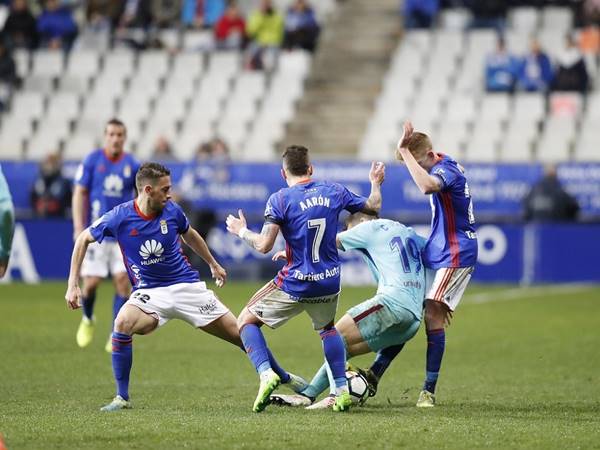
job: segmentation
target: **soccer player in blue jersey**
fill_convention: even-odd
[[[101,242],[108,237],[116,239],[122,251],[133,290],[132,295],[116,316],[112,338],[112,365],[118,393],[111,403],[103,407],[102,411],[113,411],[132,407],[129,398],[129,380],[132,363],[132,334],[148,334],[171,319],[180,319],[202,330],[241,347],[241,343],[235,317],[200,280],[198,272],[192,268],[182,252],[180,238],[208,264],[218,286],[222,286],[226,278],[226,272],[216,261],[203,239],[190,225],[180,206],[170,200],[171,179],[169,170],[157,163],[144,163],[136,174],[137,198],[113,208],[98,219],[77,238],[73,252],[66,296],[69,308],[76,309],[81,305],[82,294],[79,285],[79,275],[86,251],[92,242]]]
[[[343,338],[348,357],[374,352],[378,352],[391,347],[401,347],[416,334],[421,322],[425,289],[425,270],[422,263],[421,252],[427,240],[398,222],[357,213],[350,216],[347,221],[347,230],[337,235],[337,247],[343,251],[355,249],[361,252],[378,285],[375,296],[351,308],[336,324],[336,328]],[[331,394],[319,402],[312,404],[317,396],[323,392],[329,384],[326,364],[324,364],[313,378],[309,385],[297,395],[271,395],[271,403],[288,406],[307,406],[307,409],[322,409],[330,407],[335,400]],[[380,377],[387,367],[387,359],[379,354],[369,372],[370,376]],[[279,252],[274,258],[280,257]]]
[[[260,234],[247,230],[246,221],[240,209],[239,218],[229,215],[226,221],[228,230],[241,238],[250,246],[263,253],[270,252],[280,229],[286,242],[287,264],[276,276],[253,296],[238,318],[241,339],[248,355],[260,376],[260,387],[252,409],[259,413],[268,405],[270,395],[280,383],[291,383],[291,387],[297,392],[305,387],[303,382],[298,382],[279,366],[268,348],[260,327],[264,324],[275,329],[303,311],[307,312],[321,337],[325,356],[333,375],[336,398],[333,407],[335,411],[347,410],[351,404],[345,374],[345,352],[343,342],[334,325],[334,321],[340,288],[340,265],[335,240],[338,227],[338,215],[344,209],[353,213],[361,211],[377,215],[381,206],[381,184],[384,180],[385,168],[382,163],[373,163],[369,175],[371,183],[371,193],[368,199],[355,195],[340,184],[312,180],[313,168],[309,159],[308,149],[301,146],[289,146],[283,154],[282,175],[288,186],[270,196],[265,208],[265,223]]]
[[[0,165],[0,279],[4,276],[7,270],[11,251],[14,232],[14,227],[15,223],[14,218],[14,209],[10,192]]]
[[[124,152],[124,146],[126,139],[126,128],[122,121],[113,118],[105,125],[104,148],[96,149],[86,157],[78,169],[76,176],[72,203],[74,234],[74,241],[85,227],[119,204],[132,199],[134,195],[135,177],[139,164],[133,156]],[[76,335],[77,344],[83,348],[92,342],[94,330],[94,318],[93,314],[97,288],[102,279],[111,274],[115,288],[113,304],[113,320],[128,297],[131,289],[119,247],[113,239],[109,238],[101,243],[95,243],[91,245],[84,261],[81,273],[83,277],[83,316]],[[106,351],[111,352],[112,346],[110,336],[106,346]]]
[[[426,134],[414,131],[411,123],[407,121],[404,125],[403,135],[398,144],[396,155],[397,159],[404,162],[411,176],[422,193],[429,195],[432,211],[431,233],[423,252],[423,260],[426,267],[435,271],[432,284],[426,293],[425,318],[428,342],[426,360],[426,378],[417,403],[417,407],[433,407],[435,403],[435,390],[445,346],[445,327],[460,301],[470,279],[477,259],[478,243],[474,227],[475,221],[471,196],[463,168],[453,159],[447,155],[435,152],[430,139]]]

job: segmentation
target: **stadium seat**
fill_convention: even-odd
[[[62,155],[65,160],[81,161],[92,149],[97,148],[99,143],[94,134],[79,134],[77,133],[70,136],[65,142]]]
[[[156,79],[164,77],[170,69],[170,56],[168,52],[163,50],[147,50],[140,53],[138,60],[138,67],[136,75],[136,81],[138,78],[145,79]]]
[[[27,77],[30,71],[30,62],[31,64],[30,54],[27,50],[23,49],[16,49],[13,53],[14,61],[15,59],[16,69],[17,75],[23,79]]]
[[[539,121],[543,119],[546,114],[545,98],[541,94],[533,93],[517,93],[514,98],[513,110],[511,115],[517,119],[532,121]]]
[[[508,30],[504,36],[507,48],[510,52],[518,56],[523,56],[528,52],[530,45],[531,39],[533,35],[531,33],[521,30]]]
[[[204,66],[202,54],[191,52],[185,53],[178,53],[174,58],[171,76],[172,77],[180,79],[189,77],[195,80],[203,73]]]
[[[478,116],[480,120],[487,121],[503,121],[507,119],[509,113],[511,102],[511,97],[507,94],[486,94],[482,99]]]
[[[64,62],[64,55],[61,51],[45,50],[39,50],[33,53],[33,60],[32,75],[36,75],[48,77],[56,77],[60,76],[63,70]]]
[[[525,33],[532,34],[537,30],[540,20],[540,16],[537,8],[526,6],[513,8],[508,12],[508,21],[510,29],[521,31]]]
[[[582,111],[583,105],[583,97],[580,93],[572,92],[553,92],[549,98],[549,115],[556,117],[579,117]]]
[[[11,117],[24,120],[27,119],[38,119],[44,114],[44,98],[43,94],[36,92],[20,91],[22,92],[17,92],[13,98],[10,114]]]
[[[90,50],[82,50],[78,51],[72,51],[68,58],[65,74],[67,75],[85,78],[90,78],[96,76],[100,71],[100,56],[98,52]]]
[[[58,93],[51,97],[46,115],[48,117],[63,117],[67,120],[72,120],[79,116],[81,103],[78,95],[70,93]]]
[[[188,30],[183,33],[182,49],[185,51],[208,51],[214,49],[214,39],[213,34],[211,30],[203,30],[199,31],[193,30]]]
[[[135,71],[135,53],[130,50],[121,49],[119,50],[115,50],[109,53],[105,57],[103,67],[103,71],[114,76],[120,75],[124,78],[129,76]]]
[[[472,15],[468,9],[464,8],[450,8],[441,11],[439,18],[439,22],[442,29],[449,30],[456,30],[461,31],[467,28],[472,18]]]
[[[553,30],[556,34],[564,36],[567,32],[571,30],[573,26],[573,13],[571,9],[567,7],[551,6],[546,6],[542,11],[541,22],[543,30]]]

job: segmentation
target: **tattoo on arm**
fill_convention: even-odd
[[[271,236],[275,231],[275,237],[278,230],[277,225],[268,222],[264,223],[264,224],[260,234],[250,231],[246,232],[243,239],[248,245],[255,249],[260,251],[264,244],[270,241],[272,236]]]

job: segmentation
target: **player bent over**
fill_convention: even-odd
[[[347,221],[347,230],[337,235],[337,245],[340,250],[356,249],[361,252],[375,279],[378,283],[377,293],[374,297],[353,307],[336,323],[336,327],[344,339],[348,357],[389,349],[401,350],[405,343],[415,335],[420,325],[425,291],[425,272],[420,254],[425,244],[425,239],[415,233],[413,229],[391,220],[381,219],[358,213],[349,217]],[[308,406],[308,409],[320,409],[328,407],[332,401],[331,395],[312,405],[316,397],[328,386],[327,366],[325,363],[313,378],[310,384],[297,395],[271,395],[271,401],[280,405],[297,406]],[[372,374],[388,367],[378,353]],[[369,376],[370,385],[374,379]]]
[[[123,251],[125,263],[134,291],[130,298],[120,310],[115,321],[112,337],[112,365],[118,393],[111,403],[103,407],[101,411],[113,411],[132,407],[129,400],[129,379],[132,363],[132,334],[148,334],[171,319],[180,319],[206,332],[238,346],[242,345],[240,340],[235,317],[200,280],[198,274],[184,257],[181,251],[180,237],[208,264],[218,286],[222,286],[226,278],[226,272],[216,261],[202,238],[190,225],[181,208],[170,200],[171,179],[169,170],[158,163],[144,163],[136,174],[136,185],[139,193],[136,199],[119,205],[99,218],[77,238],[73,252],[66,299],[69,309],[78,309],[81,305],[81,291],[79,287],[80,270],[88,245],[93,242],[101,242],[106,236],[115,238]]]
[[[478,245],[474,227],[475,221],[471,196],[463,168],[449,156],[434,151],[429,137],[425,133],[414,132],[411,124],[407,121],[396,152],[397,159],[404,162],[411,176],[422,193],[430,195],[432,210],[431,233],[423,252],[423,260],[425,267],[436,271],[432,283],[426,294],[425,311],[425,319],[427,335],[426,378],[417,403],[417,407],[433,407],[435,403],[434,394],[445,346],[445,327],[461,299],[470,279],[477,259]]]
[[[226,219],[229,232],[238,235],[248,244],[262,253],[270,252],[280,229],[286,241],[287,264],[274,279],[257,292],[238,317],[241,338],[248,355],[260,377],[260,386],[253,408],[254,412],[260,412],[268,405],[270,395],[279,384],[288,380],[289,376],[277,363],[268,348],[260,327],[264,324],[272,328],[277,328],[304,310],[311,316],[314,329],[318,331],[322,340],[323,351],[332,373],[333,389],[336,395],[333,406],[334,411],[346,411],[352,404],[345,375],[346,357],[343,342],[334,325],[335,316],[340,288],[340,264],[335,241],[339,214],[344,208],[352,213],[360,211],[377,214],[381,206],[381,196],[380,187],[385,175],[385,168],[382,163],[373,164],[370,171],[371,191],[368,199],[355,195],[340,184],[312,180],[313,168],[310,162],[307,148],[300,146],[290,146],[284,151],[282,175],[288,186],[270,196],[266,206],[264,226],[260,234],[249,231],[241,210],[239,219],[231,215]],[[303,386],[291,386],[296,391],[303,390]]]

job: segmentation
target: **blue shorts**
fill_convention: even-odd
[[[398,345],[406,342],[412,338],[418,330],[420,325],[420,320],[415,317],[413,313],[406,309],[402,308],[398,308],[393,312],[384,301],[384,297],[380,295],[376,296],[357,305],[352,308],[347,312],[352,318],[356,324],[364,340],[372,351],[376,352],[381,349],[394,345]]]

